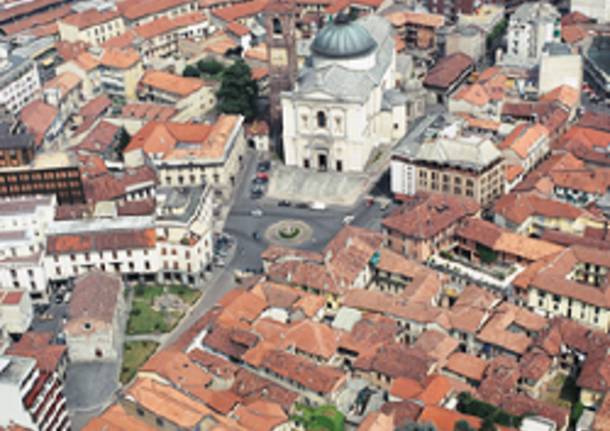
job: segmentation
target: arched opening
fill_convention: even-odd
[[[327,122],[326,114],[322,111],[318,111],[317,114],[317,121],[318,127],[322,128],[326,128]]]
[[[273,29],[273,34],[277,35],[281,35],[282,33],[282,25],[280,19],[276,17],[274,17],[272,21]]]

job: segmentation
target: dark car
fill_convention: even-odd
[[[250,195],[252,199],[258,199],[262,197],[263,195],[263,190],[259,189],[252,189]]]
[[[257,172],[268,172],[271,168],[271,162],[269,161],[262,161],[258,163],[257,168]]]
[[[60,304],[64,301],[64,297],[61,295],[57,295],[54,299],[55,304]]]
[[[255,185],[265,185],[268,181],[268,179],[257,177],[253,179],[252,183]]]
[[[255,231],[255,232],[252,233],[252,238],[255,240],[259,240],[261,237],[260,233]]]
[[[289,201],[285,200],[281,200],[278,202],[278,206],[283,207],[291,207],[292,205],[293,204]]]
[[[308,209],[309,207],[310,206],[306,203],[297,203],[295,206],[296,208],[301,209]]]

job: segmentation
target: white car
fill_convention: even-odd
[[[263,216],[263,212],[260,208],[256,208],[256,209],[251,210],[250,214],[255,217],[261,217]]]
[[[310,205],[310,209],[313,210],[322,211],[326,209],[326,204],[322,202],[312,202]]]
[[[347,225],[352,223],[355,218],[354,215],[346,215],[343,220],[343,224]]]

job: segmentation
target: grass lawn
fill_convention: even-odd
[[[182,301],[187,304],[192,305],[198,300],[202,293],[201,290],[189,288],[190,287],[180,285],[169,286],[168,291],[170,293],[179,296]]]
[[[327,405],[314,408],[301,405],[297,405],[296,408],[299,414],[298,414],[292,418],[304,426],[305,430],[310,431],[344,431],[345,427],[344,422],[344,417],[333,405]]]
[[[158,343],[151,341],[133,341],[124,343],[123,354],[123,360],[121,368],[120,379],[121,383],[125,384],[131,380],[140,366],[154,353],[158,346]]]
[[[152,308],[156,298],[167,292],[178,296],[184,304],[190,305],[194,304],[201,295],[201,291],[178,285],[166,287],[155,285],[150,286],[137,286],[134,291],[132,306],[127,325],[127,335],[162,333],[170,332],[177,324],[183,316],[183,312],[176,310],[158,311]]]

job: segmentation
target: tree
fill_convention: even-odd
[[[497,431],[497,427],[496,427],[494,422],[493,421],[489,416],[482,421],[479,431]]]
[[[182,73],[184,77],[199,77],[200,75],[199,70],[195,67],[191,65],[187,65],[183,71],[183,73]]]
[[[201,73],[209,75],[214,76],[220,73],[224,70],[224,65],[218,61],[214,59],[202,59],[197,64],[197,68]]]
[[[463,420],[460,420],[455,423],[454,427],[454,431],[476,431],[467,421]]]
[[[218,100],[218,108],[221,112],[231,114],[242,114],[249,120],[255,117],[256,113],[258,93],[258,86],[256,82],[252,77],[250,68],[244,61],[240,59],[227,68],[222,76],[221,86],[217,94]]]

